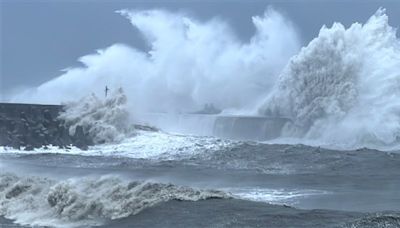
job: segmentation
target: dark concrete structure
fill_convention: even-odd
[[[63,111],[63,106],[59,105],[18,104],[10,103],[0,103],[0,146],[6,146],[20,149],[31,150],[45,146],[51,145],[66,148],[72,145],[84,149],[93,144],[91,139],[85,134],[82,127],[77,127],[76,131],[74,135],[70,135],[68,128],[65,124],[64,121],[58,118],[59,113]]]

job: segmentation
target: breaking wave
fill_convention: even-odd
[[[369,146],[398,144],[400,136],[400,43],[396,35],[396,30],[388,25],[388,18],[384,9],[380,9],[363,25],[356,22],[347,29],[341,23],[334,23],[331,28],[323,27],[318,36],[290,60],[280,76],[279,81],[260,109],[260,113],[264,115],[289,117],[294,122],[284,130],[283,136],[313,139],[324,142],[353,145]]]
[[[82,127],[83,131],[92,138],[95,144],[121,141],[123,139],[129,134],[133,133],[133,129],[130,129],[130,117],[126,105],[127,99],[122,89],[120,88],[104,101],[100,99],[94,94],[84,97],[78,101],[65,103],[64,107],[64,111],[60,114],[59,118],[62,119],[69,128],[69,135],[75,135],[76,128]]]
[[[36,226],[76,227],[100,225],[109,220],[122,218],[136,214],[159,203],[174,200],[196,201],[212,198],[229,198],[230,196],[224,192],[213,190],[201,190],[169,184],[137,181],[126,181],[114,176],[102,176],[99,178],[73,178],[62,181],[57,181],[40,177],[22,177],[9,173],[4,174],[0,174],[0,215],[13,220],[20,224]]]
[[[379,9],[365,24],[355,23],[348,28],[336,22],[331,28],[322,27],[318,36],[299,52],[299,38],[291,22],[270,7],[263,16],[256,16],[252,18],[256,31],[253,37],[247,42],[240,41],[231,30],[227,23],[220,19],[213,19],[203,23],[183,14],[157,10],[134,11],[130,10],[119,10],[143,36],[150,50],[146,52],[124,45],[118,44],[79,59],[86,67],[69,69],[62,75],[36,88],[14,97],[14,101],[54,103],[78,99],[91,91],[102,95],[105,84],[112,89],[124,87],[128,98],[128,110],[133,113],[139,112],[186,113],[198,110],[205,104],[212,104],[228,113],[241,114],[256,113],[267,116],[290,118],[292,122],[283,129],[280,139],[291,138],[296,142],[305,143],[311,141],[313,145],[341,145],[345,148],[364,147],[380,148],[398,146],[400,137],[400,44],[395,28],[390,26],[384,9]],[[91,99],[94,104],[99,102],[95,99]]]

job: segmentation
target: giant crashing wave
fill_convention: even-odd
[[[388,25],[388,18],[384,9],[380,9],[363,25],[356,22],[347,29],[341,23],[334,23],[332,28],[322,27],[318,36],[314,39],[296,55],[292,57],[280,76],[278,82],[259,110],[262,115],[291,118],[292,122],[282,132],[282,137],[288,137],[312,140],[327,144],[338,144],[348,147],[356,147],[365,146],[369,147],[392,146],[398,145],[400,138],[400,43],[396,35],[396,29]]]
[[[62,181],[58,181],[42,177],[23,177],[10,173],[0,174],[0,215],[13,220],[18,224],[34,226],[71,227],[84,227],[100,225],[109,220],[124,218],[138,213],[145,209],[160,203],[172,200],[195,201],[213,198],[230,198],[229,194],[220,191],[212,190],[202,190],[162,183],[142,181],[127,181],[115,176],[102,176],[99,178],[83,177],[79,178],[72,178]]]
[[[115,88],[123,85],[127,92],[129,111],[134,113],[138,111],[185,112],[201,107],[204,103],[213,103],[231,113],[254,113],[258,108],[258,114],[275,117],[287,117],[293,121],[282,130],[281,138],[291,137],[297,143],[317,145],[339,145],[343,148],[366,147],[384,149],[397,146],[400,133],[399,86],[400,46],[395,29],[390,26],[384,9],[380,9],[363,25],[357,22],[347,29],[341,23],[336,23],[330,28],[322,27],[318,36],[286,63],[289,58],[298,50],[298,37],[291,23],[273,9],[268,9],[263,17],[252,17],[256,32],[248,43],[242,43],[236,38],[227,24],[217,18],[204,23],[180,14],[175,14],[159,10],[136,11],[120,10],[142,34],[152,50],[146,53],[123,45],[114,45],[93,55],[85,56],[79,59],[86,67],[70,69],[63,75],[42,85],[37,88],[14,97],[14,101],[53,103],[76,99],[85,95],[86,91],[101,91],[105,84]]]

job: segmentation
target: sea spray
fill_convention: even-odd
[[[126,134],[133,134],[133,128],[130,128],[130,122],[129,113],[126,108],[127,99],[121,87],[113,93],[109,97],[104,100],[100,99],[94,94],[82,98],[82,99],[75,102],[71,102],[65,103],[65,111],[60,114],[59,118],[62,119],[69,128],[70,135],[75,135],[78,127],[82,127],[84,132],[90,136],[95,144],[120,141],[126,137]]]
[[[206,104],[212,104],[219,109],[232,110],[253,110],[258,100],[264,97],[266,92],[273,86],[278,75],[290,57],[299,51],[300,45],[299,39],[295,29],[291,22],[273,9],[269,8],[264,15],[251,17],[256,32],[249,41],[243,42],[233,33],[231,27],[222,19],[215,18],[207,21],[199,21],[192,17],[179,13],[174,13],[162,10],[124,10],[118,12],[126,17],[143,36],[150,50],[146,52],[121,44],[115,44],[94,54],[81,57],[79,61],[85,66],[81,68],[70,68],[62,75],[37,87],[15,96],[12,101],[40,103],[58,103],[77,99],[90,93],[103,94],[103,89],[106,84],[110,88],[124,87],[128,100],[130,111],[172,112],[192,112],[200,109]]]
[[[335,23],[331,28],[323,27],[318,36],[296,55],[299,48],[299,40],[292,23],[273,9],[268,9],[263,16],[252,17],[256,32],[249,42],[243,43],[235,35],[227,24],[220,19],[213,19],[206,22],[200,22],[186,15],[159,10],[123,10],[118,12],[129,19],[134,27],[144,36],[150,50],[145,52],[119,43],[79,59],[85,67],[69,69],[62,75],[33,89],[14,97],[14,101],[49,103],[55,103],[76,99],[92,91],[97,94],[102,94],[105,84],[114,89],[123,86],[127,93],[128,101],[127,105],[130,112],[162,112],[185,113],[198,110],[205,104],[212,104],[226,113],[241,114],[252,114],[258,109],[261,115],[290,118],[293,123],[284,129],[282,137],[295,137],[297,142],[306,143],[310,140],[322,144],[341,144],[345,147],[371,147],[378,148],[397,145],[400,134],[399,86],[400,50],[396,30],[388,24],[388,18],[383,9],[379,9],[365,24],[355,23],[347,29],[340,23]]]
[[[280,76],[279,81],[260,109],[261,114],[271,116],[284,116],[292,119],[294,124],[287,128],[285,136],[291,136],[309,139],[316,139],[322,142],[344,144],[359,146],[371,146],[397,144],[400,136],[400,42],[396,35],[396,30],[388,25],[388,17],[383,9],[379,9],[364,25],[356,23],[346,29],[341,23],[334,23],[331,28],[323,27],[317,37],[297,55],[292,58]]]

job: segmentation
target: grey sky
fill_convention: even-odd
[[[78,65],[75,59],[86,54],[93,53],[95,49],[103,48],[115,43],[125,43],[135,47],[144,48],[144,43],[140,36],[127,20],[113,11],[126,8],[133,9],[141,9],[160,8],[172,11],[184,11],[201,20],[206,20],[216,16],[228,21],[241,39],[246,40],[253,34],[254,30],[251,21],[251,16],[262,14],[268,5],[283,13],[296,25],[301,35],[303,44],[307,44],[316,35],[323,24],[331,25],[335,21],[341,22],[347,26],[356,21],[364,22],[381,6],[386,8],[392,26],[400,28],[400,1],[395,0],[389,1],[262,1],[129,1],[92,1],[88,0],[80,1],[36,1],[0,0],[1,17],[0,22],[1,27],[0,90],[0,101],[4,94],[13,90],[25,87],[36,86],[61,74],[60,70],[72,66]]]

